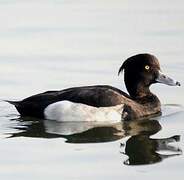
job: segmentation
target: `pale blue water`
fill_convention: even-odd
[[[72,86],[102,84],[108,84],[125,90],[122,76],[117,76],[118,68],[127,57],[137,53],[148,52],[157,56],[160,61],[163,71],[183,84],[184,78],[183,70],[184,66],[184,45],[183,41],[184,35],[184,4],[182,0],[173,1],[165,0],[142,0],[138,1],[128,0],[122,1],[118,0],[112,1],[98,0],[62,1],[36,0],[31,1],[25,0],[4,1],[0,0],[0,80],[1,84],[0,93],[0,99],[18,100],[33,94],[49,90],[61,89]],[[35,179],[119,179],[127,178],[158,179],[164,178],[171,179],[183,179],[184,158],[182,154],[184,147],[183,139],[184,135],[183,108],[184,104],[183,87],[170,87],[158,84],[153,86],[152,90],[160,99],[163,105],[163,116],[152,121],[125,123],[110,125],[87,123],[65,123],[61,124],[49,121],[39,122],[32,119],[20,119],[16,110],[10,105],[4,102],[0,102],[0,179],[6,180]]]

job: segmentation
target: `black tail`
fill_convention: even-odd
[[[4,101],[9,103],[17,107],[19,105],[20,101],[14,101],[4,100]]]

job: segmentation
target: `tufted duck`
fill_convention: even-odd
[[[158,60],[155,56],[148,54],[138,54],[127,59],[122,65],[119,70],[119,74],[124,70],[124,79],[128,94],[114,87],[106,85],[87,86],[70,88],[59,91],[49,91],[39,94],[31,96],[21,101],[7,101],[15,106],[21,116],[29,116],[48,119],[60,121],[110,121],[114,122],[123,120],[138,119],[149,116],[153,116],[161,114],[161,107],[160,102],[156,95],[150,92],[149,85],[156,83],[162,83],[173,86],[180,86],[180,83],[161,73]]]

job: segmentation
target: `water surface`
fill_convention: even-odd
[[[138,1],[128,0],[121,1],[117,0],[113,1],[97,0],[92,1],[86,0],[74,1],[24,0],[0,0],[0,70],[1,74],[0,79],[1,84],[0,93],[0,99],[18,100],[30,95],[49,90],[54,90],[81,85],[108,84],[126,90],[123,84],[123,76],[117,77],[118,68],[127,57],[137,53],[148,52],[157,56],[160,61],[163,71],[183,84],[184,78],[183,72],[184,66],[183,60],[184,16],[184,4],[182,0],[173,1],[165,0],[142,0]],[[184,158],[182,154],[184,147],[183,139],[184,135],[183,108],[184,104],[183,87],[170,87],[163,85],[154,85],[151,89],[160,99],[163,105],[163,113],[162,117],[136,122],[126,122],[115,124],[73,123],[60,123],[27,118],[25,119],[20,118],[14,107],[4,102],[0,102],[0,139],[0,178],[9,180],[32,179],[109,179],[135,178],[150,179],[172,178],[183,179]]]

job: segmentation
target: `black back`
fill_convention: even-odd
[[[96,107],[103,107],[114,106],[125,102],[125,99],[130,97],[127,94],[120,90],[116,88],[109,86],[104,86],[92,86],[78,87],[66,89],[59,91],[49,91],[29,97],[17,103],[16,107],[20,114],[24,116],[31,116],[43,118],[43,112],[46,107],[50,104],[57,102],[57,101],[68,100],[72,102],[78,103],[82,103],[88,105]]]

